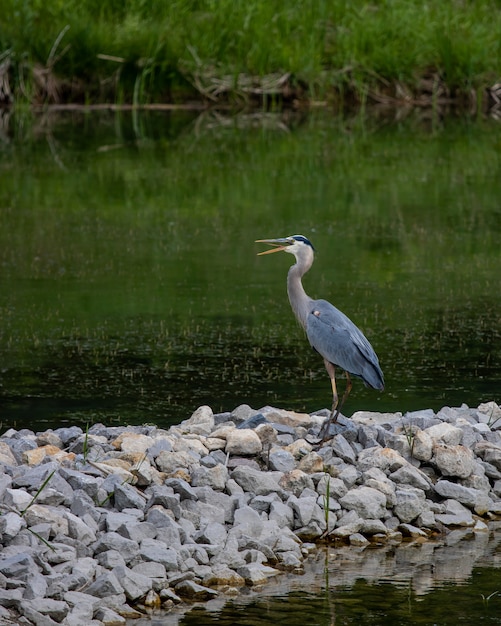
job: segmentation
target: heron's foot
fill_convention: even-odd
[[[334,436],[334,434],[330,435],[331,425],[336,425],[339,415],[339,409],[333,409],[328,419],[326,419],[319,433],[319,436],[322,442],[326,441]]]

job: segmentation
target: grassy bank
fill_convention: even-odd
[[[162,3],[143,0],[4,0],[0,25],[0,102],[108,102],[121,103],[178,102],[193,99],[230,102],[274,98],[287,100],[364,99],[388,100],[482,98],[495,101],[496,91],[491,88],[501,80],[501,2],[497,0],[442,0],[436,3],[419,0],[375,0],[371,3],[360,0],[297,0],[289,3],[278,0],[173,0]]]

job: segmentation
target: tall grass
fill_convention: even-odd
[[[401,81],[410,89],[416,89],[423,74],[436,73],[451,92],[463,92],[489,86],[501,78],[501,1],[493,0],[424,2],[420,0],[325,0],[284,2],[280,0],[172,0],[167,2],[100,0],[4,0],[0,25],[0,54],[9,58],[11,85],[17,99],[62,100],[171,101],[193,95],[209,80],[233,80],[236,88],[239,74],[261,77],[266,75],[291,73],[296,81],[307,86],[311,97],[324,98],[334,89],[365,90]]]

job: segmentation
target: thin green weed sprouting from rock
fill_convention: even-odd
[[[489,603],[491,599],[497,595],[501,595],[501,593],[497,590],[486,596],[482,593],[479,595],[481,595],[484,607],[487,608],[489,607]]]
[[[111,490],[106,497],[101,501],[97,503],[97,506],[104,506],[111,498],[114,494],[114,488],[112,492]],[[138,471],[143,463],[147,457],[147,453],[144,453],[140,460],[136,465],[131,471]],[[131,478],[126,478],[120,483],[120,487],[126,484],[132,484],[132,480],[135,478],[134,474]],[[103,469],[91,462],[90,461],[90,464],[97,468],[102,470]]]
[[[330,476],[331,475],[327,474],[327,479],[326,492],[322,495],[323,502],[324,514],[325,526],[325,530],[322,536],[327,536],[329,532],[329,528],[330,510],[329,506],[330,504]]]
[[[52,478],[56,471],[57,470],[53,470],[47,477],[39,488],[36,493],[28,504],[23,510],[19,511],[11,507],[7,507],[4,505],[0,505],[1,506],[8,509],[11,512],[18,514],[22,518],[24,518],[27,512],[32,505],[36,503],[36,501],[40,495],[46,487]],[[27,530],[41,541],[48,547],[53,551],[56,549],[43,537],[40,534],[28,527],[27,526]]]
[[[498,417],[494,418],[494,408],[492,408],[490,412],[489,417],[487,424],[490,427],[488,428],[492,428],[500,419],[501,421],[501,417]]]
[[[413,457],[415,441],[415,438],[416,434],[412,426],[412,425],[404,423],[402,428],[408,444],[410,450],[410,454],[412,458]]]
[[[87,421],[86,425],[85,434],[82,453],[83,453],[83,459],[86,463],[89,452],[89,443],[88,438],[89,424]]]
[[[24,517],[29,508],[35,503],[39,496],[52,478],[56,471],[57,470],[53,470],[47,477],[37,491],[30,502],[19,514],[22,517]]]

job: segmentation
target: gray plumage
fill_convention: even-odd
[[[371,345],[364,335],[347,316],[325,300],[311,300],[311,312],[308,315],[305,328],[308,339],[313,348],[334,365],[339,367],[350,374],[363,380],[366,386],[379,390],[384,390],[384,381],[378,358]]]

